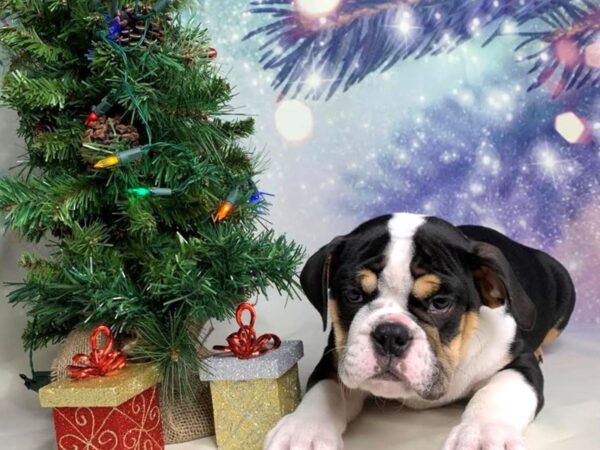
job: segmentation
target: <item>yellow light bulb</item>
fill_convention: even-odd
[[[99,169],[107,168],[111,167],[116,166],[120,163],[120,159],[119,157],[115,155],[111,155],[99,161],[94,164],[94,168]]]

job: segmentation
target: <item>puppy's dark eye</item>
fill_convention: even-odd
[[[451,310],[453,305],[450,298],[446,297],[434,297],[430,300],[429,307],[429,312],[436,314],[445,313]]]
[[[362,295],[359,291],[355,290],[349,290],[351,291],[347,291],[345,295],[346,299],[349,303],[359,303],[363,300],[363,296]]]

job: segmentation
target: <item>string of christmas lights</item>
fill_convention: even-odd
[[[97,105],[93,106],[84,123],[86,126],[90,126],[90,125],[98,120],[101,116],[105,116],[108,112],[113,106],[113,102],[109,98],[109,96],[105,96]]]
[[[100,160],[94,164],[94,168],[99,169],[104,169],[111,168],[138,160],[148,153],[150,147],[138,147],[127,150],[121,151],[104,158]]]

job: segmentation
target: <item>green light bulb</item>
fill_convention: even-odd
[[[139,197],[154,196],[161,197],[165,197],[173,195],[173,189],[169,188],[154,187],[150,188],[146,187],[137,187],[135,188],[130,188],[127,190],[129,194],[135,195]]]
[[[127,193],[132,194],[141,197],[145,197],[151,194],[151,189],[144,187],[138,187],[134,188],[129,188]]]

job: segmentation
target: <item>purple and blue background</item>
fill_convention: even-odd
[[[525,53],[513,52],[520,39],[502,36],[482,49],[483,38],[471,40],[448,54],[404,61],[382,74],[374,73],[345,93],[338,92],[328,101],[282,99],[269,85],[275,73],[262,70],[258,62],[259,40],[241,41],[248,32],[267,22],[248,13],[246,0],[227,1],[227,8],[218,0],[205,1],[199,15],[209,29],[219,54],[218,60],[237,87],[238,96],[234,100],[240,111],[256,115],[257,129],[253,144],[267,155],[271,163],[261,179],[260,189],[274,193],[271,218],[278,231],[284,231],[313,251],[335,235],[345,233],[362,221],[377,215],[399,210],[437,215],[455,223],[478,223],[491,226],[526,244],[548,250],[569,269],[576,282],[579,301],[573,321],[582,324],[600,324],[600,179],[600,91],[597,87],[566,93],[553,100],[548,87],[526,92],[532,80],[522,59]],[[591,135],[584,143],[570,144],[555,130],[555,116],[570,111],[586,122]],[[307,68],[307,84],[327,83]]]

